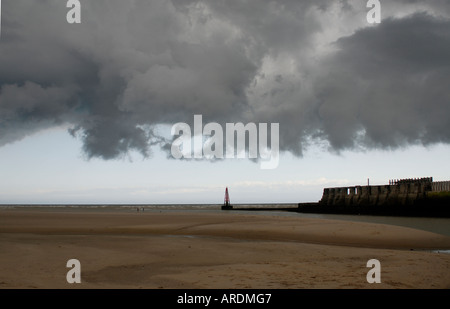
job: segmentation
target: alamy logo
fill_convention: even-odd
[[[379,260],[375,259],[371,259],[367,262],[366,266],[370,268],[371,268],[368,272],[366,278],[368,283],[381,283],[381,264]]]
[[[270,126],[271,136],[270,143],[271,141],[270,150],[268,147],[268,123],[259,123],[258,127],[255,123],[249,123],[245,125],[242,123],[226,123],[225,133],[226,151],[224,157],[224,131],[221,125],[217,123],[208,123],[203,127],[202,115],[194,115],[194,129],[193,134],[190,126],[185,123],[178,123],[172,126],[171,135],[181,135],[173,141],[171,148],[172,156],[176,159],[184,158],[189,159],[193,158],[198,159],[204,158],[209,159],[243,159],[247,157],[246,152],[246,133],[248,133],[248,159],[260,159],[260,169],[274,169],[278,166],[279,160],[279,123],[272,123]],[[234,148],[236,143],[237,149]],[[203,140],[207,137],[206,141]]]
[[[66,18],[68,23],[71,24],[77,23],[77,24],[81,23],[81,3],[78,1],[80,0],[68,0],[66,7],[71,9],[67,12]]]
[[[75,259],[71,259],[67,261],[66,266],[66,267],[71,268],[67,273],[66,278],[67,282],[70,284],[77,283],[81,283],[81,265],[79,260]]]
[[[381,4],[379,0],[369,0],[366,5],[367,8],[371,8],[367,14],[366,17],[368,23],[372,24],[376,23],[377,24],[381,23]]]

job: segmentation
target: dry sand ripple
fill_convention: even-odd
[[[25,210],[0,210],[0,288],[276,288],[450,288],[450,254],[432,253],[431,249],[450,249],[450,237],[425,231],[402,227],[378,224],[319,219],[240,214],[229,212],[206,213],[185,211],[132,213],[96,211],[33,211]],[[66,282],[66,261],[73,258],[78,259],[81,263],[82,284],[74,286]],[[366,275],[369,270],[366,266],[368,259],[378,259],[381,264],[381,284],[367,284]]]

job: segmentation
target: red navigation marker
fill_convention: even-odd
[[[224,205],[222,207],[223,210],[226,210],[233,209],[233,207],[230,203],[229,192],[228,194],[228,189],[226,186],[224,201]]]
[[[226,206],[228,206],[230,204],[230,200],[228,190],[228,188],[226,188],[225,193],[225,197],[224,201]]]

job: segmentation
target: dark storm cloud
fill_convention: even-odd
[[[387,19],[378,27],[359,30],[352,36],[339,39],[336,43],[339,50],[323,63],[324,71],[315,83],[318,102],[317,108],[318,116],[324,134],[334,148],[351,148],[358,142],[377,147],[395,147],[406,144],[421,143],[450,142],[449,130],[450,126],[450,97],[448,89],[450,82],[450,21],[432,17],[424,12],[400,19]],[[358,140],[357,133],[364,133]]]
[[[0,48],[0,145],[18,140],[36,131],[63,124],[71,125],[70,133],[83,141],[83,149],[87,157],[118,158],[134,149],[147,157],[153,144],[164,150],[170,149],[170,142],[157,134],[154,128],[157,124],[192,123],[194,114],[202,114],[205,122],[280,122],[280,148],[298,155],[311,143],[326,141],[335,150],[358,147],[396,147],[419,143],[449,142],[449,49],[450,43],[449,4],[444,1],[393,1],[383,6],[383,22],[379,25],[369,25],[364,18],[367,10],[361,1],[156,1],[128,1],[110,0],[82,1],[82,24],[67,25],[65,1],[48,0],[28,1],[4,1],[2,9],[3,20]]]

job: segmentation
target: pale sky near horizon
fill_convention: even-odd
[[[81,0],[81,24],[68,24],[66,1],[3,0],[0,47],[0,204],[149,204],[196,203],[221,204],[228,185],[232,203],[294,203],[319,201],[324,187],[350,186],[370,184],[387,184],[390,179],[432,177],[436,180],[450,180],[450,95],[450,3],[445,0],[403,0],[381,1],[381,24],[368,23],[366,1],[354,0],[220,1],[188,0]],[[204,123],[280,123],[279,145],[281,153],[278,168],[262,171],[259,164],[246,159],[227,159],[215,162],[168,159],[173,138],[170,134],[171,125],[180,122],[192,124],[195,115],[203,115]]]
[[[2,167],[2,176],[0,180],[0,204],[169,204],[173,203],[202,204],[222,204],[225,187],[229,187],[231,199],[235,203],[285,203],[314,202],[320,199],[323,187],[365,185],[368,177],[371,184],[387,184],[390,179],[416,177],[432,177],[436,180],[449,180],[450,170],[448,162],[450,155],[450,145],[438,145],[427,148],[418,146],[396,151],[346,152],[339,154],[331,154],[320,149],[311,150],[302,158],[297,158],[287,154],[281,156],[278,168],[273,170],[261,170],[258,164],[244,159],[231,159],[224,162],[192,162],[168,160],[162,152],[155,153],[152,159],[144,159],[138,154],[134,153],[128,158],[105,161],[98,159],[87,160],[81,150],[81,142],[69,135],[64,127],[45,131],[0,148],[0,159]]]

